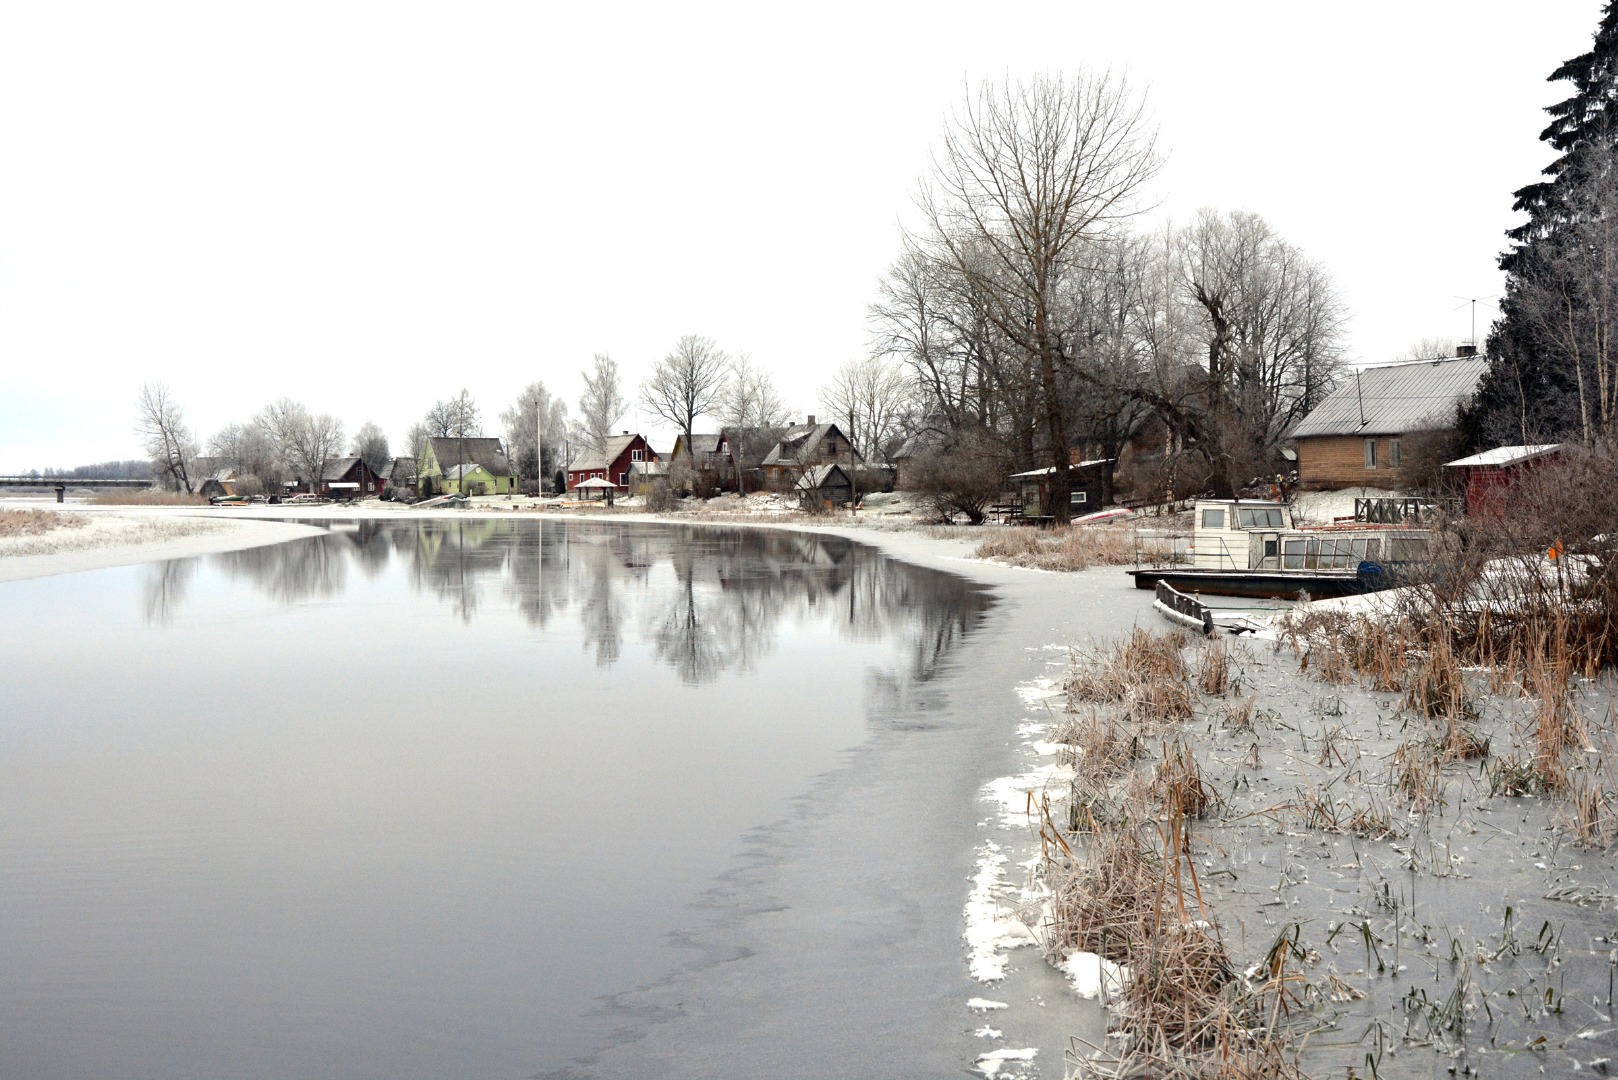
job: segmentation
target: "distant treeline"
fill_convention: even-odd
[[[104,462],[61,469],[30,470],[20,475],[38,477],[44,479],[81,479],[85,478],[149,480],[151,476],[151,462],[140,459],[129,459]]]

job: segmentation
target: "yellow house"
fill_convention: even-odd
[[[499,440],[485,437],[439,438],[427,439],[417,466],[418,485],[422,496],[460,493],[469,495],[510,494],[517,489],[517,480]]]

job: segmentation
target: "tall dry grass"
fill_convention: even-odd
[[[999,529],[977,546],[975,553],[978,558],[998,560],[1015,566],[1056,571],[1083,571],[1094,565],[1107,566],[1133,565],[1137,559],[1138,550],[1134,528],[1127,525],[1096,525],[1073,527],[1018,527]]]
[[[126,506],[187,506],[208,505],[208,500],[201,495],[178,492],[115,489],[95,493],[86,501],[93,505]]]
[[[0,509],[0,537],[33,536],[42,535],[58,528],[80,528],[85,524],[83,516],[38,509]]]

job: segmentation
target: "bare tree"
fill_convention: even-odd
[[[1342,362],[1340,338],[1345,313],[1325,271],[1280,237],[1257,215],[1240,211],[1223,216],[1205,209],[1179,239],[1183,286],[1201,316],[1197,327],[1207,360],[1209,432],[1220,445],[1220,458],[1231,466],[1226,483],[1233,489],[1259,470],[1285,431],[1317,405],[1334,384]]]
[[[144,441],[144,447],[152,461],[154,475],[164,477],[172,490],[190,493],[194,490],[192,471],[196,456],[195,440],[184,420],[182,409],[164,383],[142,385],[138,401],[138,415],[136,429]]]
[[[375,423],[367,421],[354,435],[350,453],[359,457],[375,472],[380,473],[390,459],[389,446],[386,434]]]
[[[344,440],[343,423],[327,414],[313,415],[300,403],[284,398],[265,407],[257,419],[274,441],[282,460],[303,475],[315,493],[328,465],[342,455]]]
[[[985,84],[957,115],[935,157],[933,184],[919,198],[929,227],[925,236],[912,238],[912,251],[947,269],[976,301],[980,313],[1019,369],[1028,372],[1043,451],[1053,465],[1052,494],[1057,519],[1067,521],[1071,437],[1067,407],[1073,357],[1064,344],[1063,285],[1091,257],[1090,247],[1133,215],[1135,195],[1159,167],[1154,135],[1126,84],[1109,76],[1079,76],[1065,80],[1041,78],[1026,84]]]
[[[744,354],[733,360],[715,406],[717,418],[723,427],[737,471],[738,490],[745,495],[747,472],[757,468],[785,428],[786,411],[771,375],[757,366]]]
[[[428,412],[423,422],[429,437],[448,438],[465,438],[482,436],[480,413],[468,390],[464,388],[455,397],[436,403]]]
[[[915,489],[927,505],[946,522],[960,514],[971,524],[981,524],[988,509],[1005,486],[1011,463],[1002,442],[991,432],[979,428],[960,430],[930,448],[918,459],[915,469]]]
[[[622,396],[617,365],[607,354],[599,353],[594,355],[593,370],[581,373],[584,383],[584,390],[579,402],[580,421],[588,443],[589,453],[596,455],[603,454],[614,426],[627,410],[627,405]]]
[[[881,357],[872,356],[847,362],[834,373],[830,384],[820,390],[820,402],[827,415],[835,419],[855,446],[860,448],[868,461],[886,462],[907,433],[908,422],[915,411],[913,383],[904,370]]]
[[[542,490],[546,468],[553,468],[557,459],[557,449],[568,437],[568,410],[563,400],[550,394],[542,382],[536,381],[526,386],[512,407],[501,412],[507,443],[520,474],[536,476]]]
[[[680,338],[674,349],[655,366],[652,374],[640,389],[641,403],[653,414],[681,430],[689,447],[695,419],[711,411],[719,398],[725,376],[729,358],[710,337],[688,335]]]

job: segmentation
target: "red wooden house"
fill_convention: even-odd
[[[623,495],[629,494],[630,467],[636,462],[656,462],[661,460],[643,436],[624,432],[619,436],[609,438],[606,443],[606,454],[599,456],[586,457],[568,468],[567,485],[570,491],[583,481],[594,478],[607,480]]]

